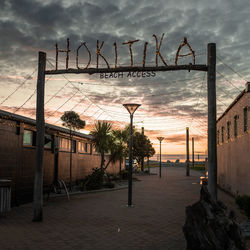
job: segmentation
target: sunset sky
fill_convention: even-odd
[[[130,66],[130,57],[128,45],[121,44],[130,40],[140,40],[132,45],[134,66],[142,66],[144,43],[148,41],[146,66],[155,66],[155,41],[153,34],[157,36],[159,41],[162,34],[165,33],[160,51],[168,65],[174,65],[176,52],[185,36],[196,54],[196,64],[206,64],[208,42],[216,43],[217,49],[217,116],[219,116],[243,89],[246,81],[250,80],[250,48],[249,44],[250,26],[250,5],[248,0],[157,0],[153,1],[145,0],[132,1],[118,0],[67,1],[45,0],[2,0],[0,12],[0,58],[1,62],[0,73],[0,109],[35,118],[37,67],[38,50],[47,52],[47,69],[55,69],[55,43],[58,43],[59,49],[66,49],[66,39],[70,38],[69,68],[76,68],[76,50],[82,42],[86,42],[92,57],[90,67],[96,67],[96,41],[104,42],[101,52],[112,68],[115,62],[114,42],[117,42],[118,66]],[[145,133],[153,143],[157,152],[159,148],[158,135],[166,138],[162,144],[162,153],[179,154],[185,153],[185,128],[190,127],[190,138],[194,136],[196,153],[205,154],[207,149],[207,76],[205,72],[191,71],[177,71],[175,72],[156,72],[148,77],[130,77],[125,73],[118,78],[104,78],[100,75],[70,74],[46,76],[45,119],[49,123],[61,126],[60,117],[64,111],[75,110],[88,124],[83,132],[89,131],[97,120],[106,120],[112,122],[115,128],[123,127],[129,123],[129,114],[122,104],[131,102],[140,103],[141,107],[135,112],[134,123],[138,129],[145,128]],[[82,47],[79,56],[79,66],[84,67],[88,61],[88,53]],[[65,53],[59,53],[59,69],[65,68]],[[192,62],[191,56],[179,59],[178,64],[188,64]],[[107,67],[103,59],[99,58],[99,67]],[[185,47],[181,54],[190,52]],[[159,58],[159,67],[164,65]]]

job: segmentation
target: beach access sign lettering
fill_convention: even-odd
[[[100,44],[98,39],[96,45],[96,49],[94,54],[96,58],[95,63],[95,71],[100,74],[100,79],[104,79],[130,77],[146,78],[147,77],[154,77],[157,75],[153,69],[158,70],[159,60],[165,67],[169,66],[163,56],[161,52],[162,41],[164,37],[164,32],[158,42],[158,38],[154,33],[153,35],[155,42],[155,66],[146,66],[147,50],[148,46],[148,42],[144,42],[142,57],[140,66],[134,66],[133,50],[132,48],[133,44],[137,43],[141,40],[130,40],[126,42],[121,43],[120,45],[128,46],[129,53],[130,59],[130,66],[119,66],[118,61],[118,45],[115,41],[113,44],[114,50],[114,55],[113,64],[111,68],[109,61],[104,57],[102,50],[103,50],[104,42],[103,40]],[[71,50],[68,37],[67,42],[66,49],[63,50],[58,48],[58,44],[55,45],[56,49],[56,71],[61,71],[63,70],[69,73],[76,70],[82,73],[87,73],[92,74],[94,68],[90,67],[93,57],[91,52],[86,42],[81,42],[76,51],[76,55],[75,59],[76,65],[76,69],[69,68],[69,58]],[[185,36],[183,40],[177,50],[175,60],[175,66],[179,65],[178,64],[178,60],[180,57],[191,56],[192,58],[192,63],[189,65],[195,65],[195,53],[188,42]],[[66,69],[58,69],[58,59],[59,53],[66,53]],[[186,48],[190,51],[186,54],[180,54],[180,52],[183,47],[188,47]],[[99,61],[101,60],[104,62],[106,66],[105,68],[99,68]],[[79,62],[84,59],[79,55],[84,53],[86,55],[87,53],[87,58],[84,58],[85,64]]]
[[[156,72],[152,71],[143,72],[137,71],[135,72],[128,72],[126,73],[122,72],[106,73],[100,73],[100,79],[104,79],[117,78],[124,78],[122,77],[132,78],[136,77],[139,78],[154,77],[156,76]]]

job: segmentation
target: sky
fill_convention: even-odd
[[[140,40],[132,45],[134,66],[142,66],[144,43],[148,41],[145,66],[155,66],[155,56],[156,42],[153,35],[157,35],[158,41],[164,33],[160,53],[168,65],[174,65],[177,50],[185,36],[196,56],[196,64],[207,64],[207,43],[216,43],[217,53],[216,83],[217,99],[217,118],[221,115],[227,107],[244,88],[245,83],[250,79],[250,51],[249,47],[250,23],[250,4],[248,0],[145,0],[130,1],[120,0],[65,1],[49,0],[2,0],[0,12],[0,63],[0,109],[29,117],[35,118],[38,51],[44,51],[47,57],[46,69],[55,69],[55,44],[58,43],[59,49],[65,50],[68,37],[70,43],[69,68],[76,68],[76,51],[84,41],[91,53],[91,62],[89,67],[96,67],[96,42],[104,42],[101,52],[111,67],[115,67],[115,51],[113,43],[117,43],[118,66],[130,66],[130,56],[128,44],[122,45],[130,40]],[[146,133],[159,153],[159,136],[166,138],[162,143],[162,154],[184,154],[186,149],[185,140],[186,127],[189,127],[190,137],[195,137],[195,154],[207,154],[207,72],[195,71],[168,72],[151,72],[150,76],[131,77],[126,73],[116,78],[106,78],[99,74],[90,75],[80,74],[46,75],[45,94],[45,121],[61,127],[60,117],[64,111],[72,110],[78,113],[87,124],[82,132],[89,133],[97,120],[105,120],[111,122],[114,128],[122,128],[129,123],[129,114],[122,104],[131,102],[141,104],[134,116],[134,124],[139,131],[143,126]],[[82,46],[79,50],[79,67],[86,67],[88,60],[88,53]],[[59,53],[58,68],[65,69],[65,53]],[[192,57],[179,58],[178,64],[192,64]],[[99,68],[108,67],[103,59],[99,57]],[[186,46],[182,49],[181,54],[190,53]],[[164,66],[163,62],[159,59],[159,66]]]

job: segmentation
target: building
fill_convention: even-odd
[[[250,124],[250,117],[249,113],[250,107],[250,82],[246,82],[245,90],[240,93],[237,97],[221,116],[217,119],[217,146],[218,168],[217,172],[218,176],[218,182],[219,186],[234,195],[240,195],[245,194],[250,195]]]
[[[34,175],[35,163],[36,128],[36,121],[32,119],[0,110],[0,179],[8,179],[12,180],[12,205],[33,201],[33,196]],[[67,183],[70,177],[70,151],[71,143],[69,130],[61,127],[45,124],[45,131],[44,159],[43,170],[43,175],[44,191],[46,192],[57,179],[62,180]],[[101,157],[95,151],[91,140],[92,136],[76,132],[72,132],[73,136],[72,171],[72,182],[82,179],[91,172],[93,168],[100,167]],[[109,163],[108,171],[112,173],[119,173],[119,162],[116,163]]]

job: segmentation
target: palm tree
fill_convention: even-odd
[[[71,192],[72,182],[72,141],[73,143],[72,136],[72,129],[73,131],[78,130],[84,128],[86,123],[84,122],[86,121],[81,120],[79,115],[76,112],[72,111],[65,111],[63,115],[60,119],[64,122],[63,123],[62,125],[68,128],[69,128],[70,132],[70,139],[71,143],[70,150],[70,190]]]
[[[111,146],[113,142],[113,138],[111,133],[112,125],[112,124],[105,121],[97,121],[99,122],[95,123],[95,129],[90,132],[90,133],[93,137],[93,141],[96,151],[100,153],[101,155],[101,165],[100,167],[103,171],[105,159],[105,153],[107,153],[111,151]]]
[[[121,170],[121,165],[126,155],[127,147],[126,141],[125,139],[126,135],[124,131],[120,130],[112,130],[111,134],[112,136],[112,140],[110,144],[110,155],[109,160],[105,167],[104,168],[105,171],[111,162],[113,162],[114,163],[119,160],[120,162],[120,172]]]
[[[129,135],[129,134],[126,129],[124,130],[113,130],[112,132],[114,139],[113,146],[112,144],[111,152],[110,161],[115,162],[118,160],[119,160],[120,164],[120,173],[121,171],[121,166],[123,161],[126,156],[127,152],[127,143]],[[105,168],[105,170],[108,166],[108,163]]]

